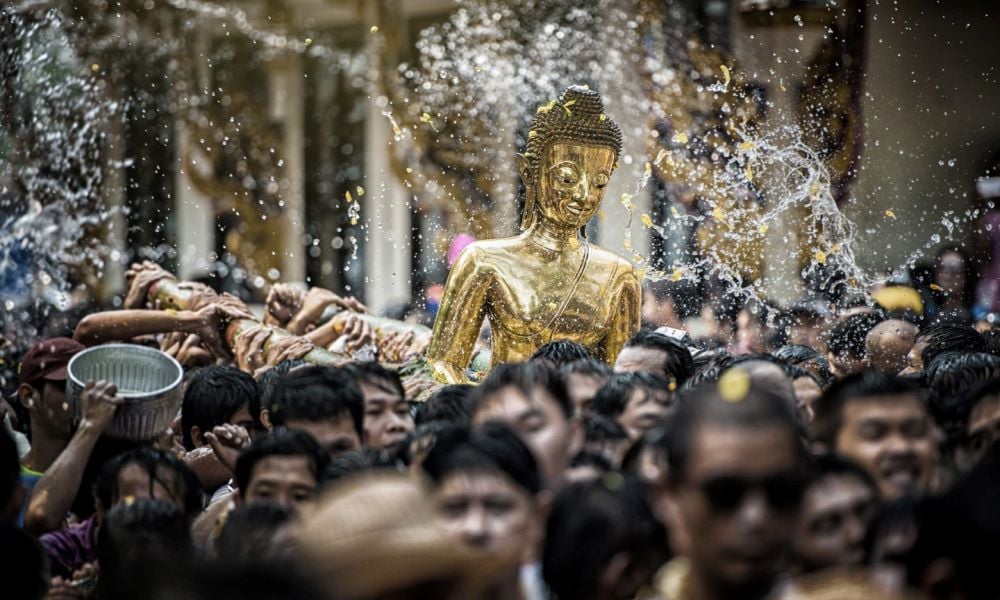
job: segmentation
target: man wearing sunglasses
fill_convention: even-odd
[[[724,376],[717,384],[708,384],[683,395],[668,422],[666,448],[668,471],[666,484],[658,494],[658,510],[668,523],[672,544],[680,557],[668,564],[657,578],[657,587],[662,600],[755,600],[766,596],[786,566],[803,491],[806,455],[797,435],[795,416],[787,401],[772,392],[751,387],[748,374],[738,369]]]

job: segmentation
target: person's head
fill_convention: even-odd
[[[692,573],[713,595],[750,598],[764,596],[785,566],[791,546],[805,478],[806,453],[799,440],[795,415],[786,400],[766,390],[753,389],[747,376],[738,372],[682,395],[668,422],[664,444],[667,463],[667,484],[658,494],[657,507],[667,522],[675,548],[691,560]]]
[[[646,283],[643,287],[642,320],[653,328],[665,326],[683,330],[685,318],[692,316],[697,310],[698,298],[696,286],[691,282],[684,280],[674,282],[666,279]]]
[[[215,554],[221,559],[231,563],[244,564],[289,559],[293,553],[296,527],[295,512],[289,507],[265,501],[260,501],[238,507],[229,513],[224,526],[215,542]]]
[[[805,298],[794,303],[789,310],[790,321],[789,328],[789,344],[804,346],[817,349],[823,348],[825,344],[822,339],[822,334],[826,323],[833,316],[826,302],[818,298]]]
[[[869,333],[882,319],[877,313],[866,311],[848,315],[840,319],[830,330],[827,336],[828,358],[835,374],[840,377],[863,370],[865,366],[866,350],[866,340]]]
[[[312,364],[302,359],[289,360],[285,359],[273,367],[264,371],[257,379],[260,392],[259,401],[255,410],[251,406],[251,412],[266,428],[270,428],[270,422],[265,422],[268,416],[260,413],[267,410],[273,400],[273,395],[277,382],[285,375],[295,369]]]
[[[495,420],[505,423],[521,436],[534,453],[547,486],[554,484],[566,468],[581,444],[580,433],[572,420],[573,410],[564,383],[558,372],[543,363],[529,362],[518,364],[507,364],[496,366],[472,394],[472,426],[479,426],[488,421]]]
[[[364,397],[363,443],[367,447],[392,453],[396,451],[398,446],[415,425],[398,373],[386,368],[375,362],[357,362],[349,367],[354,375]]]
[[[944,429],[946,434],[956,433],[956,429],[961,430],[968,415],[963,406],[959,404],[968,388],[980,382],[1000,377],[1000,356],[984,353],[948,352],[939,355],[926,366],[924,375],[927,384],[932,392],[932,404],[933,414]]]
[[[613,471],[594,481],[574,483],[564,488],[555,498],[547,524],[542,564],[542,576],[555,598],[625,600],[634,597],[641,586],[648,584],[659,565],[669,557],[666,533],[653,514],[643,486],[637,479]]]
[[[315,500],[321,478],[329,462],[329,456],[308,433],[297,430],[277,430],[252,442],[239,456],[235,467],[234,476],[238,489],[237,499],[242,504],[266,501],[293,508],[310,504]]]
[[[224,366],[209,366],[200,369],[188,379],[183,395],[181,415],[182,439],[185,449],[189,451],[207,444],[203,436],[217,426],[230,423],[245,427],[249,433],[257,429],[259,424],[251,413],[251,405],[259,405],[259,387],[251,375],[234,367]]]
[[[598,390],[606,382],[613,372],[610,366],[605,362],[591,358],[577,360],[563,366],[560,371],[565,381],[568,394],[577,414],[581,415],[589,411],[591,403]]]
[[[446,385],[438,389],[425,401],[419,404],[415,412],[414,421],[416,426],[436,421],[441,421],[456,425],[462,425],[467,424],[469,420],[468,399],[475,386],[464,384],[456,384],[454,385]]]
[[[906,321],[895,319],[890,319],[877,324],[868,334],[865,341],[867,365],[881,372],[891,374],[897,374],[905,368],[907,363],[907,355],[913,347],[918,330],[917,326]]]
[[[809,482],[806,486],[795,538],[794,561],[799,572],[810,572],[838,566],[860,566],[866,557],[865,542],[868,526],[879,504],[878,488],[868,473],[853,463],[836,455],[824,454],[815,457],[811,465]]]
[[[751,384],[758,389],[767,389],[782,397],[792,406],[797,405],[792,373],[797,369],[768,354],[752,354],[737,357],[732,360],[727,367],[723,369],[720,375],[723,376],[732,369],[738,369],[744,372],[749,376]]]
[[[36,342],[23,356],[20,367],[17,392],[18,399],[27,414],[34,432],[60,439],[67,439],[72,435],[73,413],[66,401],[65,390],[68,363],[73,356],[85,348],[82,344],[68,338],[54,338]]]
[[[822,448],[850,459],[866,470],[877,483],[883,497],[887,499],[929,491],[937,461],[935,426],[927,406],[926,393],[914,383],[896,376],[870,371],[864,371],[838,381],[829,388],[816,404],[812,432],[813,439]]]
[[[584,433],[583,453],[605,457],[612,466],[619,466],[630,442],[629,432],[616,419],[593,413],[589,413],[581,417]]]
[[[612,172],[617,166],[622,147],[622,133],[617,124],[605,116],[602,99],[598,93],[582,86],[572,86],[564,91],[559,98],[540,108],[533,118],[525,153],[517,155],[519,173],[526,190],[525,204],[520,228],[527,231],[539,221],[559,227],[583,228],[598,211]]]
[[[626,372],[645,371],[664,378],[669,383],[673,384],[673,389],[679,388],[694,372],[693,360],[690,351],[680,342],[664,335],[651,332],[640,332],[630,339],[617,357],[614,368],[616,372]]]
[[[668,390],[668,383],[659,376],[643,371],[614,374],[599,390],[593,401],[592,408],[596,414],[617,420],[629,433],[632,438],[638,438],[663,421],[673,404],[674,394]]]
[[[361,446],[363,426],[363,401],[361,392],[352,373],[340,367],[303,366],[280,377],[274,383],[270,401],[264,412],[264,418],[272,427],[304,431],[313,437],[320,446],[332,456],[357,449]]]
[[[770,354],[788,365],[801,368],[813,375],[821,386],[828,384],[833,378],[828,360],[817,350],[812,347],[803,345],[786,345],[771,352]]]
[[[935,282],[940,289],[940,293],[958,298],[961,302],[965,302],[969,272],[968,260],[962,251],[956,247],[947,247],[938,252],[935,265],[934,276]]]
[[[916,336],[914,344],[907,355],[907,366],[900,374],[921,372],[935,357],[946,352],[984,352],[986,348],[985,341],[982,335],[970,326],[952,323],[936,323],[921,329]]]
[[[359,475],[385,469],[396,470],[395,457],[390,457],[380,451],[362,447],[360,449],[338,455],[331,460],[323,474],[321,482],[321,487],[325,488],[335,484],[345,479]]]
[[[964,410],[965,416],[964,447],[967,453],[967,463],[974,463],[980,461],[991,448],[995,446],[1000,438],[1000,378],[995,378],[977,383],[971,387],[961,396],[960,403]]]
[[[540,360],[546,361],[553,367],[558,369],[574,361],[592,358],[590,353],[583,345],[569,340],[556,340],[543,345],[536,350],[529,359],[533,361]]]
[[[510,559],[515,563],[530,556],[541,539],[541,515],[536,497],[541,488],[541,478],[532,453],[516,434],[505,426],[497,423],[488,423],[476,430],[454,428],[440,432],[422,464],[422,468],[435,484],[434,495],[440,519],[455,540],[472,548]]]
[[[176,563],[183,563],[193,552],[193,544],[186,517],[173,503],[154,499],[141,499],[134,502],[118,504],[108,512],[99,530],[97,540],[97,551],[100,573],[98,580],[98,597],[112,600],[145,597],[147,592],[146,574],[166,565]]]
[[[25,491],[20,481],[20,464],[16,444],[6,428],[0,425],[0,527],[13,524],[22,507],[25,497]]]
[[[93,489],[99,516],[102,517],[119,504],[149,499],[173,503],[184,515],[193,520],[203,507],[203,497],[200,484],[194,472],[173,453],[144,447],[125,452],[114,457],[102,466]]]

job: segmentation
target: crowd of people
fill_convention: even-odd
[[[610,365],[592,358],[585,347],[563,340],[545,344],[525,363],[497,365],[475,385],[438,385],[420,365],[430,339],[423,330],[379,330],[358,301],[318,288],[274,285],[257,324],[227,340],[226,324],[256,317],[248,305],[199,284],[179,283],[191,296],[184,310],[165,310],[151,288],[172,276],[152,264],[134,265],[122,309],[88,314],[66,336],[40,340],[20,357],[17,385],[5,391],[0,447],[0,598],[303,599],[612,599],[915,598],[975,600],[1000,597],[1000,582],[992,572],[994,548],[1000,547],[1000,336],[991,316],[962,295],[968,286],[943,259],[925,298],[912,287],[890,285],[852,301],[804,300],[783,311],[732,299],[724,311],[683,282],[652,282],[643,291],[643,326]],[[105,435],[123,401],[112,382],[90,381],[73,403],[66,395],[67,364],[86,348],[117,341],[154,346],[184,365],[180,410],[171,427],[149,441],[122,440]],[[323,366],[303,359],[318,346],[343,359]]]

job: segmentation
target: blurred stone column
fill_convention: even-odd
[[[283,252],[280,280],[288,282],[305,281],[305,254],[303,243],[305,206],[304,201],[304,95],[302,59],[298,53],[289,52],[268,62],[268,88],[269,94],[268,109],[271,122],[279,124],[282,135],[280,155],[283,160],[281,190],[280,196],[283,203],[280,225],[280,246]]]

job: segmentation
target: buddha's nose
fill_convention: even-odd
[[[576,200],[585,200],[589,195],[589,181],[585,177],[580,179],[573,192],[573,198]]]

